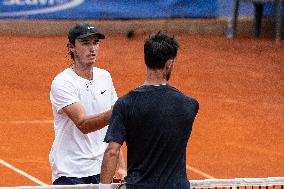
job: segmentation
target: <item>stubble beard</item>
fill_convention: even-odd
[[[166,81],[169,81],[171,75],[171,71],[169,71],[166,75]]]
[[[166,81],[170,81],[168,80],[170,79],[173,68],[173,64],[172,64],[169,69],[167,73],[166,74]]]
[[[87,68],[88,67],[93,67],[94,66],[96,62],[96,58],[91,60],[87,60],[85,61],[81,59],[77,56],[76,59],[77,57],[77,62],[83,67]]]

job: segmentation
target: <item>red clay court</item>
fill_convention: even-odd
[[[187,171],[190,179],[254,177],[277,177],[284,176],[284,59],[284,42],[276,44],[273,37],[262,37],[258,39],[248,36],[239,36],[234,40],[227,39],[223,36],[183,34],[176,34],[181,46],[170,84],[199,100],[200,109],[194,125],[187,152]],[[0,105],[0,126],[1,130],[0,143],[0,186],[39,185],[18,172],[23,171],[47,185],[51,183],[51,174],[48,160],[48,156],[54,137],[51,106],[49,100],[50,85],[53,77],[71,63],[67,58],[66,37],[42,37],[0,36],[1,54],[0,82],[2,87],[0,91],[1,100]],[[143,59],[143,43],[147,35],[136,35],[131,41],[123,35],[108,35],[106,39],[101,43],[97,66],[107,69],[111,74],[119,96],[140,85],[144,82],[145,69]],[[18,169],[17,171],[4,165],[4,161]]]

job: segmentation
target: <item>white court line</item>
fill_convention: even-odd
[[[1,159],[0,160],[0,164],[1,164],[11,169],[21,175],[38,184],[42,186],[46,186],[47,184],[34,177],[23,171],[15,167]]]
[[[187,169],[198,174],[199,175],[200,175],[206,178],[207,179],[214,179],[214,177],[206,173],[202,172],[202,171],[187,165],[186,164],[186,169]]]
[[[55,122],[52,120],[16,120],[12,121],[0,121],[0,124],[52,124]]]
[[[40,123],[53,124],[54,121],[52,120],[29,120],[31,121],[27,120],[28,121],[21,120],[17,120],[19,121],[0,121],[0,124],[8,124],[6,123],[13,124],[38,124]],[[187,165],[186,164],[186,169],[191,170],[189,171],[195,172],[195,173],[204,177],[207,179],[214,179],[214,177],[206,173],[202,172],[202,171]],[[4,161],[0,159],[0,164],[1,162],[2,161]]]

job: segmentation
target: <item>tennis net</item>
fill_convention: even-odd
[[[284,177],[269,177],[267,178],[246,178],[224,179],[216,179],[194,180],[189,180],[191,185],[191,189],[217,189],[221,188],[226,189],[226,188],[231,189],[284,189]],[[59,186],[54,186],[50,185],[44,186],[29,186],[9,187],[0,187],[0,189],[99,189],[99,186],[95,184],[91,184],[87,185],[85,184],[83,185],[75,185],[69,186],[65,185]],[[111,187],[115,189],[118,185],[118,184],[113,183]]]
[[[270,177],[266,178],[245,178],[225,179],[216,179],[196,180],[190,180],[191,186],[191,188],[197,188],[195,189],[202,188],[220,188],[241,189],[254,189],[252,188],[259,189],[270,189],[268,188],[275,189],[283,189],[284,183],[284,177]]]

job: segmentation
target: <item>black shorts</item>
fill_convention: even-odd
[[[75,177],[66,177],[64,176],[60,177],[53,182],[53,185],[69,185],[86,184],[99,184],[100,180],[100,174],[97,174],[99,175],[95,175],[86,177],[79,178]]]

